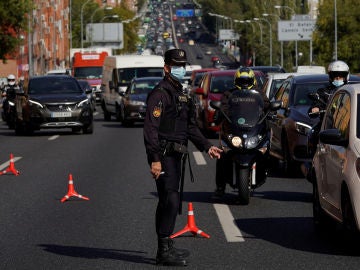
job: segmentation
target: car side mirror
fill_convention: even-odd
[[[199,95],[205,95],[204,90],[203,88],[196,88],[195,93]]]
[[[311,92],[313,93],[308,93],[308,97],[312,100],[314,101],[318,101],[320,98],[319,94],[315,92]]]
[[[213,109],[217,110],[220,110],[221,102],[222,101],[210,101],[210,105]]]
[[[321,143],[334,145],[346,147],[346,145],[347,147],[349,142],[347,138],[344,138],[344,135],[337,129],[328,129],[320,131],[319,135],[319,139]]]

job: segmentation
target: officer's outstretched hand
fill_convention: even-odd
[[[220,157],[221,152],[223,152],[223,150],[215,146],[211,146],[208,151],[208,154],[212,159],[215,158],[219,159]]]

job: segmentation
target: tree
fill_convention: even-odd
[[[335,23],[334,0],[329,1],[322,1],[319,5],[319,13],[316,25],[316,29],[313,37],[314,43],[314,54],[316,57],[319,64],[327,66],[331,61],[335,60],[335,37],[337,37],[337,58],[344,61],[349,65],[351,72],[359,72],[360,62],[360,34],[358,30],[360,26],[360,9],[355,8],[358,4],[358,0],[337,0],[337,35],[335,35]]]
[[[0,27],[0,56],[1,60],[5,61],[8,56],[15,52],[22,40],[20,37],[21,32],[27,29],[27,25],[28,19],[26,15],[32,6],[32,0],[0,0],[0,16],[1,20]]]

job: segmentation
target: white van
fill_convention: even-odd
[[[123,104],[122,96],[133,78],[144,77],[162,77],[163,75],[164,60],[162,56],[154,55],[119,55],[117,56],[109,56],[105,58],[104,62],[101,87],[102,93],[101,102],[101,106],[103,110],[105,120],[111,120],[111,115],[115,116],[116,120],[121,121],[123,120],[122,110]]]

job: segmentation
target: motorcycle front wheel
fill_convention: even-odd
[[[238,200],[239,204],[244,205],[248,205],[250,200],[250,172],[249,168],[238,168],[240,169],[236,170],[238,173],[237,177],[238,193]]]

